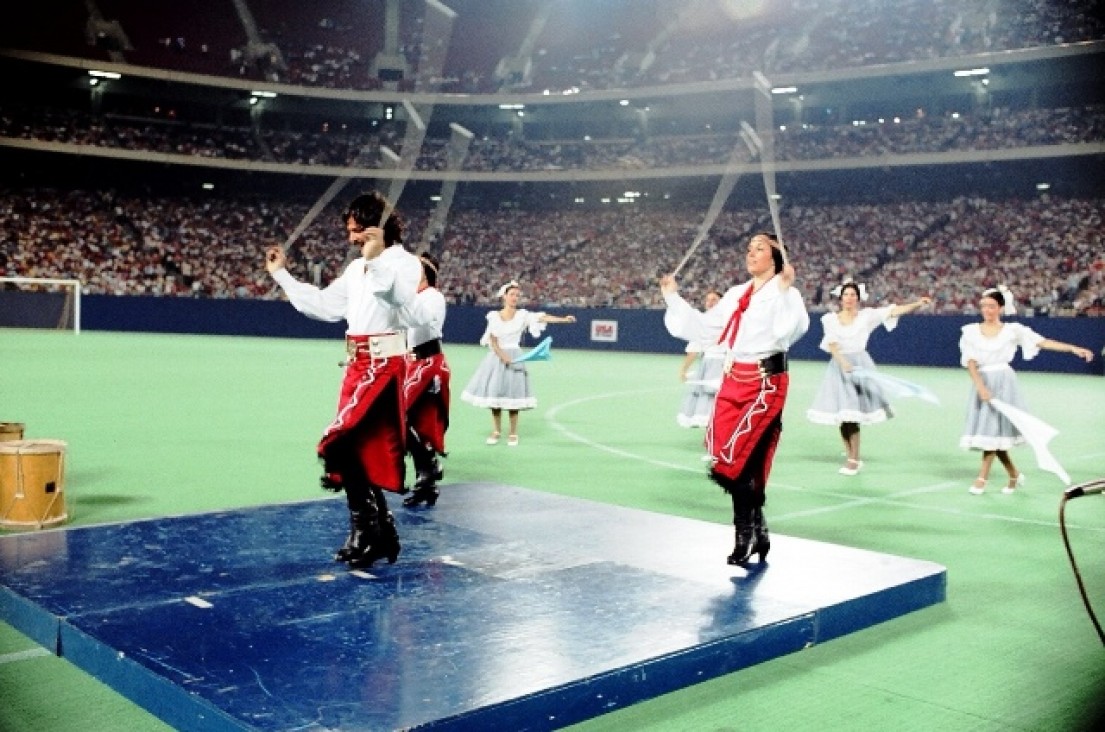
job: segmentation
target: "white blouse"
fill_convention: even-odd
[[[778,352],[784,352],[808,331],[809,317],[799,291],[792,286],[781,292],[774,277],[752,295],[748,309],[743,313],[737,335],[728,355],[733,361],[754,362]],[[750,280],[728,290],[714,307],[705,312],[698,311],[676,293],[664,294],[667,307],[664,322],[672,336],[690,341],[699,341],[720,336],[744,293],[754,282]]]
[[[821,317],[824,334],[819,347],[824,351],[831,352],[829,346],[834,343],[842,354],[865,352],[870,335],[882,324],[890,332],[898,325],[898,318],[890,315],[896,305],[892,304],[881,308],[863,308],[858,311],[851,323],[844,325],[839,318],[839,313],[827,313]]]
[[[1022,349],[1022,355],[1027,361],[1032,359],[1040,352],[1039,343],[1046,339],[1022,323],[1003,323],[999,332],[991,338],[982,334],[980,322],[963,326],[959,345],[961,353],[961,366],[967,367],[969,361],[974,360],[979,367],[1007,365],[1013,360],[1018,346]]]
[[[546,314],[542,312],[532,312],[522,309],[518,309],[510,320],[504,320],[498,310],[487,313],[487,326],[480,340],[480,345],[491,346],[491,336],[495,336],[500,348],[507,349],[520,348],[521,339],[524,332],[528,331],[533,338],[538,336],[546,329],[546,323],[539,319]]]

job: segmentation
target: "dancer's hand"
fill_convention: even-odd
[[[785,292],[794,282],[796,278],[796,273],[792,265],[788,263],[783,265],[783,267],[778,276],[779,282],[779,290]]]
[[[267,271],[271,274],[281,269],[285,268],[287,259],[282,247],[278,246],[270,246],[265,253],[265,266]]]

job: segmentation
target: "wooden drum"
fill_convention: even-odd
[[[14,441],[23,439],[25,426],[23,423],[11,422],[0,422],[0,441]]]
[[[67,520],[64,490],[64,457],[67,443],[57,440],[15,440],[0,442],[0,528],[13,529],[40,529],[59,525]]]

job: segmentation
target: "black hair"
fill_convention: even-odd
[[[981,297],[988,297],[994,299],[998,304],[1000,306],[1004,307],[1006,303],[1003,295],[998,288],[991,288],[984,291],[983,292]]]
[[[862,294],[860,291],[858,283],[851,281],[841,285],[840,290],[838,297],[842,296],[845,290],[850,288],[854,290],[857,296],[857,298],[862,299]]]
[[[431,287],[436,287],[437,285],[439,262],[434,256],[427,252],[419,254],[419,257],[427,283]]]
[[[761,231],[753,234],[752,239],[762,236],[767,238],[772,242],[771,251],[774,267],[775,274],[780,273],[784,266],[784,260],[783,253],[780,246],[777,246],[779,240],[775,234],[765,231]]]
[[[347,207],[341,217],[343,225],[351,219],[361,227],[378,227],[385,213],[389,214],[383,228],[385,246],[390,246],[403,241],[404,223],[396,211],[392,209],[383,195],[376,191],[372,191],[356,197]]]

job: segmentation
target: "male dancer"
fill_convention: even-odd
[[[411,455],[416,474],[412,494],[403,501],[404,506],[413,507],[423,503],[430,507],[434,506],[439,495],[437,482],[444,477],[438,456],[445,456],[445,435],[449,421],[450,389],[450,371],[441,347],[442,329],[446,314],[446,303],[443,295],[437,288],[439,262],[429,253],[419,255],[423,274],[411,319],[424,324],[410,329],[408,336],[411,352],[404,392],[407,409],[407,450]]]
[[[347,320],[346,346],[349,355],[335,418],[326,428],[316,450],[324,465],[323,488],[336,491],[344,489],[350,514],[350,534],[334,557],[354,568],[366,568],[382,557],[393,563],[400,552],[399,538],[383,492],[398,492],[403,488],[405,420],[402,387],[406,370],[406,328],[413,323],[403,322],[402,312],[411,310],[421,277],[421,263],[402,247],[403,222],[393,213],[384,220],[391,208],[381,194],[374,192],[356,197],[341,216],[350,244],[358,247],[362,255],[349,264],[342,275],[324,289],[296,280],[285,268],[286,258],[282,247],[274,246],[266,251],[266,267],[296,309],[311,318],[332,322]]]
[[[745,263],[751,279],[728,290],[717,305],[705,313],[697,311],[680,296],[674,276],[664,276],[659,283],[668,309],[664,321],[671,335],[691,342],[720,329],[720,340],[727,347],[722,381],[706,436],[706,446],[711,459],[710,477],[731,496],[735,529],[735,548],[727,559],[729,564],[744,564],[755,553],[763,561],[771,546],[763,511],[767,481],[782,427],[781,418],[789,383],[786,352],[809,328],[809,317],[800,294],[793,286],[796,272],[786,260],[774,234],[759,233],[750,238]]]

